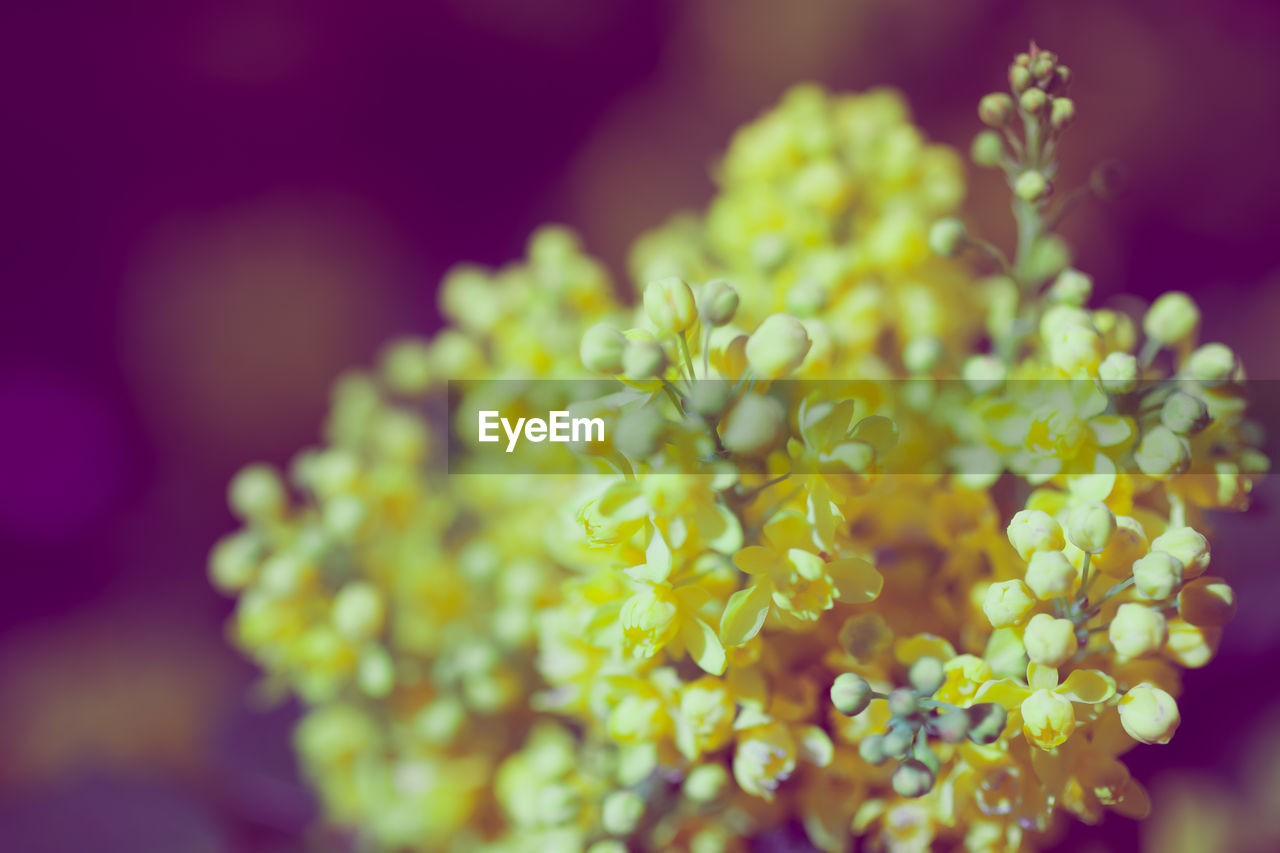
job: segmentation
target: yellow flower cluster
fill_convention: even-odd
[[[820,850],[956,848],[1015,852],[1050,844],[1064,814],[1095,823],[1106,808],[1140,818],[1150,802],[1117,757],[1136,743],[1166,743],[1178,727],[1179,668],[1206,665],[1235,606],[1234,591],[1210,567],[1203,509],[1244,507],[1254,475],[1266,469],[1244,411],[1239,362],[1222,344],[1196,345],[1197,308],[1184,294],[1166,294],[1141,318],[1087,307],[1091,285],[1051,229],[1071,199],[1055,197],[1056,149],[1075,109],[1064,93],[1070,72],[1036,47],[1010,66],[1011,93],[984,97],[973,159],[1007,173],[1020,237],[1012,260],[950,216],[964,191],[960,157],[923,139],[892,92],[838,98],[804,86],[736,136],[719,171],[721,190],[704,217],[685,217],[639,240],[632,261],[641,303],[633,310],[614,298],[607,276],[563,229],[538,231],[524,263],[492,273],[464,268],[445,280],[440,301],[453,326],[433,339],[392,344],[376,371],[340,380],[323,447],[300,454],[288,476],[251,465],[232,482],[230,500],[245,525],[214,548],[213,582],[239,597],[232,634],[278,687],[304,699],[296,746],[332,820],[357,830],[370,848],[464,851],[732,851],[795,822]],[[608,441],[585,449],[573,474],[447,472],[445,379],[522,381],[469,384],[459,393],[534,411],[545,380],[598,377],[608,390],[585,404],[609,422]]]

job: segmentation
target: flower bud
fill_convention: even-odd
[[[1007,125],[1012,119],[1014,112],[1014,104],[1009,95],[1001,92],[985,95],[979,102],[978,111],[979,117],[982,122],[990,127],[999,129]]]
[[[1172,555],[1183,564],[1183,579],[1193,579],[1203,574],[1210,562],[1210,551],[1207,537],[1190,527],[1185,526],[1168,529],[1151,543],[1152,552],[1159,551]]]
[[[790,374],[800,367],[811,346],[810,338],[802,323],[796,318],[786,314],[774,314],[764,320],[746,342],[746,356],[751,369],[760,377],[766,379],[778,379]]]
[[[1041,172],[1034,170],[1028,170],[1021,173],[1015,180],[1013,188],[1016,196],[1021,199],[1028,202],[1038,202],[1048,197],[1052,190],[1050,183]]]
[[[946,673],[942,661],[935,657],[925,656],[916,660],[911,666],[908,673],[908,681],[917,694],[927,697],[934,695],[946,680]]]
[[[1052,749],[1064,743],[1076,729],[1073,702],[1062,696],[1045,688],[1035,691],[1022,702],[1021,709],[1023,716],[1023,731],[1026,736],[1042,749]]]
[[[1140,471],[1152,477],[1161,477],[1186,471],[1190,463],[1190,448],[1185,438],[1176,434],[1166,426],[1160,425],[1149,430],[1143,437],[1133,457]]]
[[[1181,721],[1176,701],[1169,693],[1149,683],[1143,682],[1129,689],[1120,700],[1119,713],[1123,728],[1133,739],[1146,744],[1164,744],[1169,742]]]
[[[852,717],[859,715],[867,708],[871,701],[872,688],[865,678],[855,673],[844,673],[836,678],[830,690],[831,703],[843,714]]]
[[[1007,712],[999,703],[990,702],[988,703],[977,703],[966,709],[969,723],[968,738],[979,745],[989,745],[1000,738],[1006,726],[1008,718]]]
[[[619,417],[613,429],[612,440],[614,447],[630,459],[641,459],[649,456],[657,450],[667,423],[658,411],[651,407],[632,407]]]
[[[917,712],[917,697],[911,689],[905,688],[898,688],[891,691],[888,696],[887,703],[891,714],[895,716],[909,716]]]
[[[1203,576],[1186,584],[1179,593],[1178,602],[1179,614],[1183,620],[1195,626],[1216,627],[1224,625],[1234,617],[1237,607],[1236,595],[1230,585],[1223,578]]]
[[[930,722],[930,728],[933,734],[945,742],[954,744],[959,743],[968,736],[970,725],[969,716],[964,709],[955,708],[941,713]]]
[[[1165,600],[1182,584],[1184,564],[1177,558],[1162,551],[1153,551],[1133,563],[1133,575],[1135,583],[1135,589],[1141,597],[1154,600]]]
[[[1092,565],[1096,570],[1116,578],[1126,578],[1130,576],[1134,562],[1147,553],[1149,546],[1145,531],[1136,519],[1126,516],[1116,517],[1116,531],[1105,549],[1093,557]]]
[[[722,442],[729,451],[746,456],[762,455],[773,447],[780,437],[786,418],[782,405],[776,399],[755,394],[744,395],[735,403],[722,422],[721,433]]]
[[[1234,352],[1228,347],[1219,343],[1210,343],[1201,346],[1192,352],[1185,362],[1183,369],[1186,375],[1201,382],[1218,382],[1228,380],[1236,370],[1237,362]]]
[[[263,464],[254,464],[242,468],[233,478],[228,489],[228,502],[232,511],[241,519],[247,521],[261,521],[277,517],[285,510],[288,499],[282,479],[273,467]]]
[[[1123,659],[1135,658],[1154,653],[1159,650],[1167,638],[1167,629],[1166,620],[1160,612],[1150,607],[1136,603],[1125,603],[1120,605],[1109,626],[1108,636],[1117,654]]]
[[[1064,553],[1057,551],[1052,552],[1035,552],[1029,562],[1026,574],[1026,584],[1039,600],[1046,600],[1069,594],[1076,578],[1076,570]]]
[[[1038,613],[1029,620],[1024,632],[1023,640],[1029,660],[1042,665],[1056,667],[1061,665],[1071,658],[1079,648],[1073,624],[1069,619],[1056,618],[1044,613]]]
[[[964,247],[967,237],[967,230],[963,222],[955,217],[947,217],[933,222],[928,235],[928,243],[931,250],[940,257],[947,258],[956,257]]]
[[[209,557],[209,574],[213,585],[222,591],[228,593],[240,591],[251,583],[259,565],[259,555],[261,547],[258,537],[247,529],[222,537],[214,546]]]
[[[693,324],[697,317],[697,310],[693,293],[688,284],[678,277],[671,276],[652,282],[646,287],[643,298],[645,311],[652,323],[659,331],[678,333],[683,331]]]
[[[1138,365],[1136,357],[1129,353],[1121,352],[1110,352],[1100,363],[1098,369],[1099,380],[1106,392],[1120,394],[1127,393],[1137,386]]]
[[[970,146],[970,157],[975,164],[982,167],[993,168],[999,165],[1004,156],[1004,144],[999,135],[995,131],[987,130],[976,134]]]
[[[966,384],[976,393],[980,393],[997,388],[1005,380],[1007,373],[1006,367],[998,358],[988,355],[975,355],[966,360],[962,367],[962,376]]]
[[[1088,553],[1097,554],[1104,550],[1114,534],[1117,526],[1116,517],[1110,508],[1102,502],[1094,501],[1078,504],[1070,510],[1067,517],[1066,532],[1068,539],[1078,548]]]
[[[1195,331],[1200,319],[1200,312],[1193,300],[1184,292],[1175,291],[1164,294],[1157,299],[1148,310],[1143,320],[1143,330],[1147,337],[1166,345],[1176,345],[1188,339]]]
[[[708,803],[714,801],[724,790],[728,782],[728,773],[722,764],[716,763],[697,766],[690,771],[684,782],[683,789],[684,795],[694,802],[701,803]]]
[[[1032,74],[1025,66],[1015,65],[1010,68],[1009,75],[1009,81],[1012,89],[1016,92],[1020,93],[1027,89],[1032,83]]]
[[[584,366],[591,372],[612,375],[623,371],[623,353],[627,346],[627,339],[619,330],[605,323],[598,323],[590,328],[584,333],[580,347],[580,357]]]
[[[1016,579],[992,584],[988,587],[982,606],[983,611],[991,624],[995,628],[1009,627],[1021,623],[1035,603],[1031,590],[1022,580]]]
[[[896,793],[903,797],[914,798],[922,796],[932,789],[935,779],[934,773],[923,763],[915,759],[906,759],[894,772],[892,778],[892,785]]]
[[[940,361],[944,353],[944,348],[942,342],[938,337],[931,335],[913,337],[903,349],[902,357],[904,366],[911,373],[916,374],[928,372]]]
[[[701,309],[703,317],[710,326],[715,327],[723,326],[732,321],[739,306],[739,296],[737,292],[728,282],[721,279],[716,279],[706,283],[703,288]]]
[[[348,639],[357,642],[368,640],[382,630],[384,619],[384,606],[378,590],[373,584],[366,581],[352,581],[343,586],[334,598],[332,609],[332,621],[337,630]]]
[[[1012,517],[1007,529],[1008,539],[1023,560],[1029,560],[1033,553],[1044,551],[1060,551],[1066,545],[1062,529],[1058,522],[1046,512],[1039,510],[1021,510]]]
[[[364,649],[357,662],[356,675],[356,684],[365,694],[375,699],[385,697],[394,689],[395,679],[395,665],[389,653],[382,645],[372,644]]]
[[[888,759],[884,746],[884,736],[876,734],[864,736],[859,742],[858,751],[863,760],[872,765],[880,765]]]
[[[1048,297],[1052,302],[1081,307],[1087,303],[1091,295],[1093,287],[1093,279],[1088,275],[1073,268],[1068,268],[1060,273],[1054,281],[1048,292]]]
[[[714,417],[719,415],[728,403],[732,392],[732,386],[728,381],[713,379],[704,379],[692,383],[687,397],[687,408],[696,414],[706,417]]]
[[[636,828],[645,810],[645,800],[637,793],[627,789],[610,793],[603,801],[601,822],[605,831],[613,835],[623,836],[628,835]]]
[[[631,338],[627,343],[622,353],[622,373],[630,379],[642,380],[660,377],[666,369],[667,357],[661,346],[655,340],[642,338]]]
[[[881,747],[886,757],[899,758],[904,757],[911,748],[913,737],[912,732],[903,725],[893,725],[881,738]]]
[[[1037,115],[1043,111],[1047,105],[1048,99],[1046,94],[1043,90],[1036,88],[1032,88],[1025,91],[1020,95],[1019,103],[1023,111],[1032,115]]]
[[[1074,101],[1064,97],[1053,98],[1050,114],[1050,124],[1054,131],[1062,132],[1074,122],[1075,116],[1075,110]]]
[[[1161,422],[1172,431],[1184,435],[1190,435],[1201,431],[1208,426],[1210,419],[1207,407],[1202,400],[1182,391],[1178,391],[1170,395],[1166,400],[1161,411]]]
[[[1090,326],[1063,325],[1047,340],[1050,362],[1055,368],[1068,375],[1095,374],[1101,361],[1103,353],[1103,340],[1095,329]]]
[[[1192,669],[1204,667],[1211,661],[1217,650],[1223,630],[1220,626],[1200,626],[1192,624],[1181,618],[1176,617],[1168,620],[1168,637],[1164,651],[1167,656],[1184,668]]]

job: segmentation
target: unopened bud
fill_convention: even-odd
[[[932,251],[941,257],[952,258],[959,254],[964,247],[967,237],[967,230],[962,221],[954,217],[947,217],[934,222],[930,229],[928,236],[928,243]]]
[[[1014,192],[1020,199],[1030,202],[1038,202],[1049,196],[1052,190],[1051,185],[1041,172],[1034,170],[1029,170],[1022,173],[1014,180]]]
[[[884,736],[876,734],[864,736],[859,742],[858,751],[863,760],[872,765],[880,765],[888,759],[884,746]]]
[[[830,695],[832,703],[842,714],[852,717],[861,714],[871,702],[873,692],[870,684],[861,676],[855,673],[844,673],[836,678],[831,688]]]
[[[691,326],[697,318],[697,311],[694,297],[689,285],[679,278],[672,276],[652,282],[645,289],[643,300],[646,313],[655,327],[661,331],[679,333]]]
[[[630,834],[635,828],[644,812],[645,801],[637,792],[627,790],[613,792],[605,798],[602,804],[602,825],[606,832],[621,836]]]
[[[1169,528],[1151,543],[1151,550],[1164,552],[1177,558],[1183,565],[1184,578],[1197,578],[1204,573],[1210,562],[1211,555],[1208,540],[1203,534],[1188,526]]]
[[[1047,600],[1068,594],[1071,590],[1076,578],[1076,570],[1062,551],[1034,553],[1029,562],[1026,574],[1026,584],[1039,600]]]
[[[917,697],[911,689],[905,688],[897,688],[889,693],[887,702],[890,712],[895,716],[908,716],[914,714],[917,709]]]
[[[930,724],[932,732],[939,738],[945,742],[954,744],[963,741],[969,733],[970,722],[968,714],[962,709],[952,709],[939,714]]]
[[[969,739],[980,745],[988,745],[998,740],[1003,733],[1008,719],[1007,711],[1000,705],[996,703],[978,703],[965,710],[969,719]]]
[[[1178,602],[1179,614],[1183,620],[1195,626],[1216,627],[1224,625],[1234,617],[1237,607],[1237,600],[1233,588],[1222,578],[1205,576],[1196,579],[1185,585],[1179,593]]]
[[[1004,93],[997,92],[986,95],[979,102],[978,113],[981,121],[990,127],[999,129],[1007,125],[1013,117],[1014,111],[1014,105],[1010,96]]]
[[[1012,90],[1016,93],[1021,93],[1028,89],[1032,83],[1032,74],[1024,65],[1014,64],[1009,71],[1009,80]]]
[[[1020,94],[1019,103],[1023,111],[1033,115],[1038,115],[1045,109],[1048,101],[1048,97],[1044,91],[1038,88],[1030,88]]]
[[[605,323],[600,323],[591,327],[584,333],[580,348],[580,357],[584,366],[593,373],[608,374],[617,374],[623,371],[623,353],[627,345],[626,337],[617,329]]]
[[[1162,551],[1153,551],[1134,562],[1132,566],[1135,588],[1139,596],[1153,600],[1163,600],[1169,598],[1182,582],[1184,565],[1177,557]]]
[[[732,407],[722,423],[721,441],[727,449],[735,453],[746,456],[762,455],[773,447],[780,437],[786,415],[781,403],[772,398],[750,393],[743,397]]]
[[[800,367],[812,344],[806,329],[798,319],[786,314],[775,314],[766,318],[746,342],[746,356],[749,365],[758,376],[765,379],[778,379],[790,374]]]
[[[946,679],[946,673],[942,661],[935,657],[927,656],[917,659],[911,666],[908,673],[908,680],[914,690],[921,696],[932,696],[942,685]]]
[[[932,789],[935,779],[934,773],[923,763],[915,759],[908,759],[898,766],[892,777],[892,787],[901,797],[914,798],[922,796]]]
[[[1191,353],[1184,366],[1184,372],[1190,377],[1202,382],[1219,382],[1228,379],[1235,372],[1237,365],[1236,357],[1230,348],[1220,343],[1210,343],[1201,346]]]
[[[1108,636],[1117,654],[1123,659],[1135,658],[1154,653],[1160,649],[1167,637],[1167,626],[1164,616],[1153,608],[1136,603],[1124,603],[1119,606],[1108,628]]]
[[[1185,435],[1198,433],[1208,426],[1210,419],[1207,407],[1202,400],[1179,390],[1168,397],[1161,409],[1161,422],[1173,432]]]
[[[881,747],[886,757],[900,758],[906,755],[911,747],[913,739],[912,732],[902,725],[893,725],[881,738]]]
[[[1169,693],[1149,683],[1144,682],[1130,689],[1120,700],[1119,713],[1123,728],[1133,739],[1146,744],[1164,744],[1170,741],[1180,722],[1180,714],[1175,700]]]
[[[1075,108],[1074,103],[1070,98],[1058,97],[1052,101],[1050,116],[1050,125],[1056,131],[1060,132],[1066,129],[1075,121]]]
[[[1191,336],[1195,331],[1200,319],[1200,312],[1193,300],[1187,294],[1177,291],[1162,294],[1150,307],[1143,319],[1143,329],[1147,337],[1166,345],[1175,345],[1183,342]]]
[[[1088,553],[1097,554],[1104,550],[1116,530],[1116,518],[1113,511],[1105,504],[1097,501],[1080,503],[1071,509],[1067,516],[1066,531],[1067,537],[1075,546]]]
[[[721,279],[717,279],[705,283],[702,294],[702,315],[708,324],[713,327],[720,327],[730,322],[735,315],[739,305],[739,296],[736,290],[727,282]]]
[[[984,613],[993,627],[1000,628],[1019,624],[1036,603],[1029,588],[1020,578],[991,584],[987,589],[982,606]]]
[[[1022,510],[1014,514],[1007,528],[1008,539],[1023,560],[1029,560],[1034,553],[1044,551],[1060,551],[1066,544],[1061,526],[1052,516],[1041,510]]]
[[[633,338],[627,342],[622,354],[622,371],[628,378],[640,380],[653,378],[661,376],[667,365],[666,355],[661,346],[654,340],[641,338]]]
[[[1133,457],[1136,464],[1141,471],[1151,477],[1161,477],[1186,471],[1190,463],[1190,448],[1187,440],[1162,424],[1149,430],[1143,437]]]
[[[1068,268],[1060,273],[1054,281],[1048,293],[1048,297],[1052,302],[1079,307],[1084,306],[1088,301],[1092,293],[1093,281],[1091,277],[1084,273],[1073,268]]]
[[[970,148],[970,157],[976,165],[988,168],[993,168],[999,165],[1004,155],[1004,145],[999,135],[994,131],[986,130],[975,135]]]
[[[1034,663],[1055,667],[1060,666],[1072,657],[1078,649],[1078,642],[1075,635],[1074,624],[1068,619],[1056,618],[1044,613],[1038,613],[1029,620],[1025,629],[1023,640],[1028,657]]]
[[[1127,393],[1137,386],[1138,366],[1136,357],[1129,353],[1116,351],[1108,354],[1100,363],[1098,369],[1098,374],[1101,385],[1107,392],[1120,394]]]

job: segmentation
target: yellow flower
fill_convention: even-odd
[[[1098,670],[1073,670],[1061,684],[1056,669],[1032,663],[1028,667],[1026,684],[1010,679],[986,682],[976,693],[976,702],[997,702],[1010,713],[1010,730],[1020,725],[1025,737],[1041,749],[1053,749],[1066,741],[1075,730],[1077,719],[1074,703],[1090,706],[1090,711],[1114,697],[1116,688],[1114,678]]]
[[[1120,700],[1119,711],[1124,730],[1134,739],[1146,744],[1164,744],[1169,742],[1180,723],[1180,716],[1176,701],[1169,693],[1148,683],[1141,683],[1127,691]]]

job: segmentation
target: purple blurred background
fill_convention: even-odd
[[[4,250],[0,255],[0,539],[6,589],[0,597],[0,849],[20,851],[223,851],[314,850],[313,804],[296,778],[287,740],[291,709],[262,712],[252,702],[253,671],[222,640],[229,604],[208,589],[203,567],[210,542],[233,526],[222,497],[230,474],[256,458],[279,462],[316,437],[330,382],[343,367],[368,362],[383,340],[435,328],[434,282],[455,261],[508,262],[533,227],[550,220],[578,227],[590,248],[619,270],[629,240],[677,209],[704,205],[712,190],[707,170],[733,130],[802,79],[851,90],[887,82],[904,90],[930,136],[964,147],[977,128],[976,99],[1002,84],[1005,62],[1033,36],[1074,68],[1080,118],[1065,150],[1067,184],[1107,157],[1129,164],[1132,189],[1121,201],[1080,211],[1066,227],[1102,297],[1186,289],[1203,302],[1206,337],[1235,344],[1255,377],[1280,379],[1280,167],[1280,5],[1268,2],[877,2],[497,0],[347,4],[270,0],[8,4],[0,11],[1,151]],[[1137,776],[1156,783],[1165,768],[1201,768],[1230,785],[1249,720],[1275,706],[1280,684],[1258,678],[1280,647],[1273,540],[1275,481],[1265,483],[1253,513],[1221,522],[1215,560],[1247,593],[1212,667],[1189,675],[1183,730],[1171,745],[1130,754]],[[975,173],[969,210],[990,236],[1006,241],[1011,233],[1000,180]],[[1064,844],[1136,848],[1137,826],[1114,818],[1100,830],[1079,829]]]

